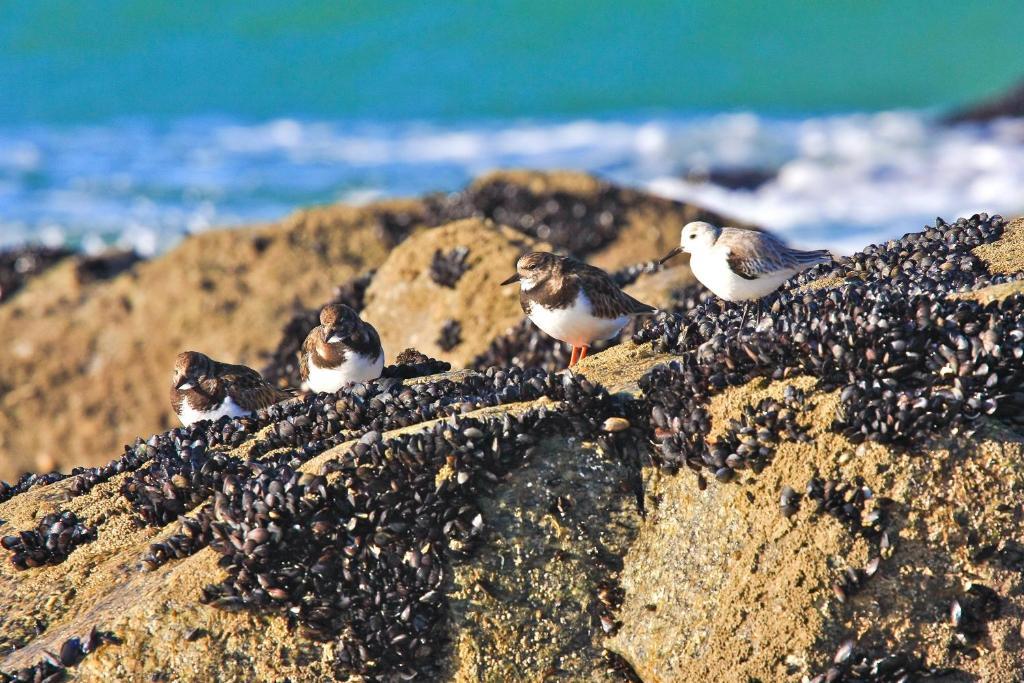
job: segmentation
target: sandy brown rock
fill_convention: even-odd
[[[430,356],[451,362],[454,367],[463,367],[486,347],[495,334],[507,328],[522,318],[518,286],[501,287],[499,283],[514,272],[515,261],[522,253],[541,246],[513,229],[474,219],[467,219],[414,235],[393,250],[386,261],[379,269],[366,293],[366,304],[361,315],[379,331],[388,363],[403,349],[414,347]],[[453,289],[434,282],[428,274],[435,250],[447,251],[459,246],[468,246],[467,269]],[[441,329],[445,322],[453,319],[460,322],[462,342],[450,350],[443,350],[438,343]]]
[[[156,673],[180,681],[322,680],[331,679],[335,645],[306,639],[282,617],[224,610],[198,603],[202,588],[224,576],[217,564],[218,555],[208,548],[147,573],[140,562],[150,545],[180,530],[176,522],[161,528],[141,527],[119,490],[123,474],[81,496],[68,495],[70,480],[35,488],[0,505],[0,536],[33,526],[37,518],[56,509],[71,511],[98,528],[97,541],[79,546],[62,564],[17,572],[8,561],[0,562],[0,599],[7,607],[0,615],[0,672],[31,665],[72,635],[84,636],[93,626],[116,634],[121,644],[105,646],[72,669],[77,681],[147,680]],[[489,532],[474,561],[456,567],[451,596],[452,657],[447,666],[452,680],[509,680],[517,671],[537,680],[554,666],[581,679],[602,676],[601,631],[594,627],[594,601],[598,583],[612,581],[637,525],[635,498],[621,487],[625,464],[592,444],[569,438],[543,441],[535,458],[502,482],[484,506]],[[307,462],[301,470],[318,473],[327,462],[342,457],[353,442],[345,443]],[[532,406],[525,403],[477,411],[481,415],[522,412]],[[430,427],[432,421],[386,433],[385,437]],[[242,457],[251,441],[231,454]],[[563,513],[552,507],[561,497]]]
[[[976,558],[979,548],[1020,538],[1019,510],[1024,506],[1024,438],[991,421],[974,437],[942,433],[921,453],[898,453],[880,445],[854,446],[829,428],[838,404],[837,392],[814,390],[815,378],[800,377],[778,382],[760,380],[722,392],[711,401],[712,437],[720,436],[744,406],[782,395],[788,384],[808,391],[808,405],[799,418],[814,440],[782,444],[764,473],[700,491],[691,473],[646,473],[646,520],[637,514],[635,497],[624,484],[626,463],[594,445],[571,438],[546,440],[536,456],[494,487],[482,503],[489,531],[469,562],[455,566],[451,589],[451,647],[446,665],[450,680],[538,680],[555,673],[568,680],[604,680],[603,647],[624,655],[645,681],[796,680],[825,670],[839,643],[848,638],[883,651],[905,649],[962,672],[955,680],[1013,681],[1024,661],[1020,627],[1024,616],[1018,569]],[[94,625],[114,632],[123,643],[104,646],[72,670],[82,680],[147,679],[155,672],[178,681],[321,680],[331,675],[334,646],[309,641],[280,617],[226,611],[198,603],[201,588],[222,576],[209,548],[148,573],[139,570],[149,544],[178,531],[176,522],[160,529],[138,527],[115,478],[80,497],[67,497],[69,481],[35,488],[0,505],[0,535],[31,527],[47,512],[67,509],[98,528],[97,540],[76,549],[62,565],[16,572],[8,561],[0,562],[0,651],[18,648],[0,659],[0,671],[31,664],[71,635],[83,635]],[[840,604],[830,586],[846,567],[861,567],[880,552],[877,545],[826,515],[812,515],[813,503],[805,500],[795,517],[784,519],[778,507],[779,490],[785,483],[799,490],[815,475],[851,480],[861,476],[876,496],[891,498],[894,551],[860,592]],[[949,604],[974,581],[1000,594],[1002,606],[972,658],[950,651]],[[577,371],[614,392],[637,393],[636,379],[667,357],[628,342],[583,360]],[[597,585],[620,576],[626,592],[617,635],[606,637],[594,610]],[[506,231],[470,221],[422,234],[428,237],[500,235]],[[302,469],[314,473],[352,445],[346,443],[307,462]],[[528,403],[478,411],[490,415],[526,410]],[[410,280],[422,276],[417,266],[407,266]],[[413,253],[389,264],[410,263]]]
[[[603,629],[596,627],[599,585],[617,580],[622,556],[631,541],[639,523],[635,499],[621,488],[626,465],[590,443],[552,439],[542,444],[540,452],[527,467],[517,470],[484,507],[484,514],[492,528],[486,540],[487,547],[474,562],[457,567],[451,597],[453,648],[450,679],[467,683],[480,681],[541,680],[555,672],[566,680],[615,680],[606,677],[603,656]]]
[[[811,444],[783,443],[761,476],[745,475],[739,483],[722,485],[712,481],[702,493],[689,473],[668,477],[649,473],[647,490],[652,511],[627,557],[622,581],[627,595],[620,616],[625,625],[607,646],[625,656],[644,681],[794,680],[824,672],[839,644],[850,637],[884,652],[903,650],[927,656],[929,665],[952,667],[987,681],[1013,681],[1024,660],[1017,646],[1024,602],[1014,587],[1019,579],[1014,570],[970,559],[980,546],[1013,537],[1020,529],[999,508],[1024,503],[1018,482],[1024,471],[1024,438],[991,424],[973,441],[944,434],[924,457],[896,453],[880,445],[854,446],[828,429],[838,403],[838,394],[817,392],[800,420],[810,430]],[[812,475],[850,480],[860,475],[875,494],[895,500],[893,534],[896,550],[863,589],[842,605],[831,590],[846,568],[863,568],[880,550],[828,515],[813,515],[814,503],[807,500],[790,520],[779,513],[779,491],[786,484],[801,492]],[[953,631],[947,616],[952,599],[960,597],[972,581],[991,587],[1004,599],[1001,617],[988,623],[989,635],[976,660],[949,652]],[[713,437],[741,407],[769,396],[780,398],[786,385],[809,389],[813,378],[770,383],[759,381],[723,393],[712,400]]]
[[[994,274],[1011,274],[1021,271],[1024,266],[1024,218],[1017,218],[1009,223],[1005,228],[1004,233],[998,241],[982,245],[973,250],[975,255],[985,262],[990,271]]]
[[[103,463],[118,455],[124,442],[168,428],[174,421],[166,396],[174,355],[185,349],[200,350],[218,359],[260,366],[262,356],[275,347],[277,331],[296,300],[311,306],[327,299],[334,285],[384,260],[391,238],[382,225],[400,215],[413,222],[421,205],[403,200],[361,209],[346,207],[319,208],[296,213],[278,224],[254,229],[215,231],[188,238],[168,253],[109,280],[82,284],[70,259],[38,276],[0,308],[0,327],[5,333],[0,355],[0,480],[48,465],[62,468]]]

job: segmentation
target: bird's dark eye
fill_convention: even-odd
[[[689,235],[690,240],[691,239],[693,239],[697,236],[694,234],[693,234]]]

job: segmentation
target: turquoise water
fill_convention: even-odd
[[[138,116],[165,119],[214,114],[254,120],[285,116],[325,119],[462,121],[522,117],[570,117],[647,112],[700,113],[740,109],[787,114],[951,106],[999,90],[1024,75],[1024,2],[918,1],[809,2],[805,0],[763,2],[469,1],[300,3],[293,0],[250,0],[244,3],[137,0],[0,0],[0,124],[77,123]]]
[[[192,232],[278,218],[299,206],[456,189],[492,167],[573,168],[697,204],[779,231],[802,244],[851,249],[915,229],[936,215],[1024,211],[1024,120],[949,127],[935,123],[935,114],[999,91],[1024,77],[1024,2],[811,1],[667,3],[594,0],[587,2],[305,2],[262,0],[229,3],[138,0],[0,0],[0,248],[28,241],[64,243],[95,251],[117,243],[151,255]],[[770,179],[757,188],[727,188],[692,180],[716,169],[754,169]]]

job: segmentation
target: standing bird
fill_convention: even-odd
[[[250,415],[255,411],[291,397],[291,392],[278,389],[269,383],[256,371],[246,366],[221,363],[199,352],[187,351],[179,354],[176,359],[170,395],[172,407],[182,423],[187,426],[202,420],[216,420],[223,416],[236,417]]]
[[[500,284],[507,285],[518,281],[521,285],[521,307],[526,314],[544,333],[573,346],[569,367],[586,357],[590,344],[596,341],[609,339],[617,334],[633,316],[655,312],[654,308],[635,299],[621,290],[605,271],[571,258],[544,252],[529,252],[517,261],[517,273]]]
[[[312,329],[303,344],[300,357],[300,373],[304,385],[314,392],[332,393],[349,384],[368,381],[380,377],[384,364],[384,355],[379,336],[374,327],[361,319],[353,309],[343,304],[329,304],[320,311],[320,325]]]
[[[832,255],[826,250],[803,251],[790,248],[777,238],[765,232],[729,227],[720,228],[705,222],[690,222],[682,228],[679,247],[675,248],[659,261],[663,263],[682,252],[690,253],[690,267],[695,277],[716,296],[730,302],[747,302],[760,299],[778,289],[783,283],[796,274],[817,264],[832,262]],[[742,329],[747,313],[746,305],[740,325]]]

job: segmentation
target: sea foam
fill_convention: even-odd
[[[73,127],[33,126],[0,129],[0,247],[32,241],[69,244],[92,252],[113,244],[152,254],[167,248],[185,235],[215,227],[275,219],[300,206],[338,201],[366,202],[378,197],[455,190],[486,170],[505,167],[580,169],[664,196],[688,201],[776,230],[797,243],[846,250],[902,235],[939,216],[952,217],[984,211],[1013,215],[1024,210],[1024,119],[955,126],[938,125],[927,113],[900,111],[780,120],[746,113],[699,116],[448,124],[419,123],[372,124],[283,119],[249,124],[227,119],[189,119],[167,123],[132,121]],[[728,188],[714,181],[723,174],[743,173],[759,180]]]

